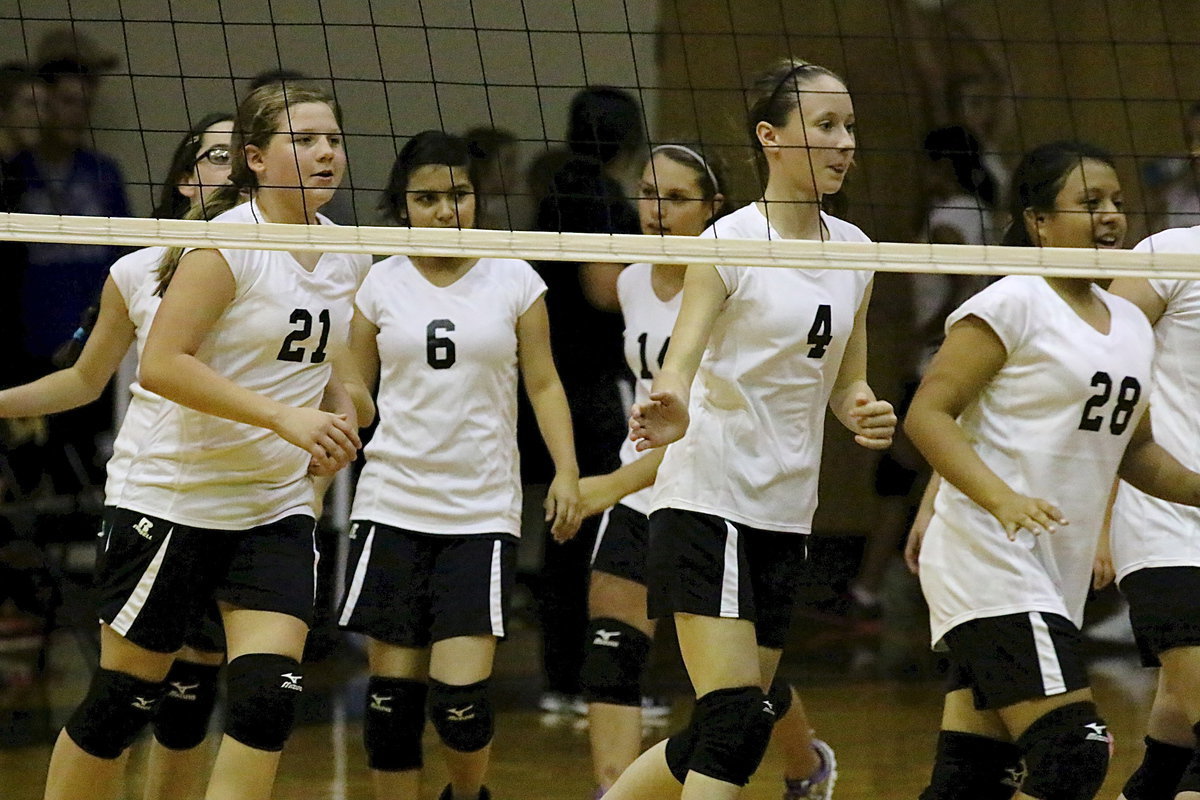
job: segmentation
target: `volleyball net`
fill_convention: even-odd
[[[120,165],[131,218],[98,215],[62,190],[58,208],[31,208],[17,196],[0,220],[0,239],[127,246],[196,245],[439,255],[504,255],[542,261],[672,262],[993,274],[1197,276],[1194,259],[1176,255],[1000,247],[1004,186],[1021,153],[1042,142],[1076,137],[1111,151],[1124,187],[1131,243],[1160,228],[1200,223],[1200,196],[1190,151],[1200,132],[1200,7],[1171,0],[1107,0],[1084,7],[1045,0],[789,0],[749,4],[731,0],[355,0],[297,1],[13,0],[0,7],[0,61],[43,72],[48,62],[75,61],[88,71],[90,115],[75,109],[80,147],[111,155]],[[670,236],[530,231],[549,174],[571,150],[566,123],[571,102],[585,87],[613,86],[635,99],[644,119],[633,152],[679,142],[724,165],[725,192],[736,208],[762,192],[745,126],[746,87],[767,65],[791,54],[828,67],[846,78],[854,100],[859,132],[855,167],[831,207],[880,243],[743,242]],[[249,226],[147,219],[176,141],[192,124],[214,110],[232,112],[255,76],[282,69],[286,80],[310,80],[331,90],[342,108],[349,166],[335,218],[344,228]],[[481,230],[407,229],[386,223],[377,206],[396,152],[409,137],[428,128],[466,135],[490,169],[487,185],[476,186],[491,208]],[[938,209],[959,209],[966,196],[990,220],[961,245],[927,244]],[[59,124],[44,87],[36,88],[34,118],[17,119],[16,94],[7,89],[0,130],[36,129],[30,141]],[[935,162],[930,134],[950,128],[968,130],[975,143],[969,164]]]

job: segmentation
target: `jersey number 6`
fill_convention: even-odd
[[[454,365],[456,358],[456,350],[454,342],[447,337],[439,335],[439,331],[451,332],[457,328],[450,319],[435,319],[426,326],[427,363],[434,369],[447,369]]]

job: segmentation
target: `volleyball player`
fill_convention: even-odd
[[[445,800],[473,800],[490,796],[484,785],[494,728],[489,682],[497,641],[506,635],[508,606],[515,579],[515,551],[520,529],[521,490],[516,436],[517,380],[520,374],[556,470],[544,507],[556,540],[568,539],[579,526],[578,477],[568,403],[552,359],[543,281],[528,263],[514,259],[394,256],[375,264],[357,296],[350,351],[363,383],[349,383],[352,393],[369,396],[378,385],[379,426],[366,450],[367,463],[355,490],[346,594],[339,621],[343,627],[368,635],[369,676],[363,736],[378,798],[417,797],[423,760],[421,741],[427,714],[445,747],[450,781],[440,796]],[[476,201],[467,142],[440,131],[425,131],[409,140],[396,157],[383,206],[396,222],[414,227],[474,228]]]
[[[53,413],[85,405],[99,396],[134,343],[140,353],[158,304],[156,269],[167,249],[152,246],[128,254],[113,264],[103,290],[98,315],[91,330],[80,329],[72,343],[77,350],[71,366],[32,382],[0,391],[0,417],[21,417]],[[189,631],[165,680],[168,689],[153,716],[154,745],[150,751],[144,797],[148,799],[191,797],[197,790],[205,755],[201,746],[216,699],[219,667],[225,642],[214,610]],[[212,190],[228,181],[230,138],[234,119],[229,114],[213,113],[200,120],[177,145],[153,215],[157,218],[179,218],[193,209],[201,209]],[[115,512],[111,498],[119,496],[132,459],[164,400],[134,383],[130,387],[132,398],[113,446],[113,454],[107,463],[106,518]]]
[[[581,679],[589,710],[589,732],[598,794],[603,794],[641,750],[643,677],[656,623],[646,613],[645,564],[651,487],[663,450],[640,455],[628,438],[620,450],[621,470],[580,481],[584,512],[604,511],[593,554],[589,591],[589,620]],[[699,153],[684,145],[666,144],[653,148],[639,186],[638,208],[643,232],[649,235],[698,235],[724,212],[725,201],[717,168]],[[659,371],[680,306],[686,265],[641,263],[624,268],[618,278],[617,292],[625,323],[624,350],[627,363],[634,376],[636,402],[648,402],[652,380]],[[785,755],[786,800],[830,796],[836,776],[836,762],[831,747],[814,738],[802,705],[791,687],[777,679],[771,689],[777,712],[776,734]]]
[[[683,790],[683,798],[734,798],[756,769],[772,731],[776,713],[767,695],[785,639],[814,509],[824,416],[827,405],[865,447],[888,447],[896,424],[890,404],[876,399],[866,381],[866,312],[872,274],[860,271],[811,271],[699,265],[687,269],[678,321],[648,402],[635,404],[630,426],[639,451],[672,443],[659,469],[652,504],[646,574],[650,617],[673,614],[684,661],[698,698],[689,727],[640,756],[610,789],[609,798],[664,796]],[[763,199],[716,221],[703,235],[714,238],[867,240],[859,228],[821,212],[821,197],[838,191],[855,154],[854,109],[844,82],[826,68],[786,59],[755,83],[749,121],[753,144],[767,165]]]
[[[1142,489],[1180,502],[1200,503],[1200,475],[1189,472],[1153,441],[1147,412],[1154,339],[1143,315],[1129,302],[1105,292],[1088,279],[1009,276],[978,293],[947,318],[947,337],[926,373],[906,419],[905,430],[942,479],[919,553],[921,585],[929,604],[933,643],[949,650],[952,668],[933,773],[924,800],[1035,798],[1039,800],[1089,800],[1104,781],[1112,744],[1106,725],[1094,705],[1079,647],[1079,630],[1107,500],[1116,474]],[[1012,223],[1003,242],[1018,246],[1119,248],[1126,232],[1120,185],[1110,155],[1085,143],[1059,142],[1038,147],[1025,156],[1013,177]]]
[[[219,600],[228,656],[225,732],[207,791],[209,798],[265,798],[270,795],[279,754],[290,732],[304,676],[299,662],[313,609],[315,562],[310,471],[330,474],[353,459],[359,441],[345,392],[337,392],[344,415],[317,409],[330,381],[330,360],[346,342],[354,292],[368,263],[364,257],[335,254],[199,249],[162,265],[159,284],[171,280],[143,348],[140,377],[143,388],[175,402],[162,404],[128,470],[120,496],[108,498],[117,507],[105,527],[102,554],[97,567],[101,604],[101,660],[88,693],[56,742],[46,789],[47,798],[112,797],[119,786],[119,757],[149,720],[166,689],[164,680],[189,624],[214,597]],[[221,221],[317,224],[317,211],[334,193],[345,168],[338,114],[330,96],[314,88],[271,86],[251,94],[239,107],[231,145],[231,182],[208,198],[208,213],[228,208]],[[251,202],[235,207],[243,190],[251,192]]]
[[[1124,786],[1124,800],[1172,800],[1178,796],[1192,800],[1200,798],[1200,539],[1200,513],[1196,509],[1159,500],[1124,483],[1119,488],[1110,531],[1113,561],[1119,586],[1130,604],[1130,616],[1144,666],[1159,667],[1158,686],[1150,713],[1143,761]],[[1152,395],[1156,439],[1192,469],[1200,467],[1200,453],[1195,434],[1196,375],[1200,373],[1200,290],[1195,281],[1122,278],[1115,280],[1109,290],[1134,302],[1147,316],[1154,329],[1156,344]],[[1200,227],[1170,229],[1149,237],[1134,248],[1138,252],[1200,253]]]

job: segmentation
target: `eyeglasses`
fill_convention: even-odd
[[[228,147],[219,145],[210,148],[198,156],[195,160],[196,165],[203,160],[215,166],[228,166],[231,161],[231,155]]]

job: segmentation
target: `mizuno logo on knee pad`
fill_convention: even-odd
[[[285,682],[279,687],[299,692],[303,690],[300,682],[304,676],[292,673],[283,673],[281,676]]]
[[[378,711],[386,713],[392,713],[393,709],[386,704],[394,699],[392,695],[385,695],[369,694],[370,699],[369,710]]]
[[[130,706],[141,711],[149,711],[153,710],[158,698],[150,697],[135,696]]]
[[[776,714],[774,707],[774,705],[771,700],[767,699],[763,701],[763,711],[771,716],[775,716]]]
[[[1090,731],[1086,734],[1085,739],[1089,741],[1099,741],[1107,743],[1111,741],[1106,725],[1102,723],[1090,723],[1083,726]]]
[[[621,636],[621,631],[611,631],[603,629],[597,629],[595,638],[592,643],[593,645],[609,647],[619,647],[621,643],[617,640]]]
[[[199,683],[186,684],[182,682],[170,682],[169,684],[172,688],[168,696],[174,699],[186,701],[195,701],[197,698],[194,692],[199,686]]]
[[[1027,774],[1027,771],[1023,762],[1014,767],[1009,767],[1005,769],[1005,778],[1001,781],[1002,785],[1016,789],[1020,788]]]
[[[476,705],[471,704],[460,708],[446,708],[447,720],[451,722],[463,722],[471,720],[475,718],[474,710]]]

